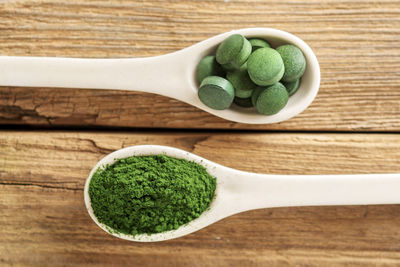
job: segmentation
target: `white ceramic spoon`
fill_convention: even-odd
[[[320,71],[317,59],[310,47],[298,37],[286,32],[269,28],[249,28],[224,33],[213,37],[179,51],[165,55],[145,58],[107,59],[55,58],[47,57],[20,57],[0,56],[0,86],[58,87],[71,88],[112,89],[148,92],[174,98],[192,105],[217,116],[231,121],[252,124],[259,124],[274,123],[286,120],[300,113],[310,105],[317,93],[320,82]],[[296,94],[291,97],[286,107],[277,114],[270,116],[258,114],[254,110],[242,108],[235,106],[226,110],[214,110],[204,105],[197,96],[198,85],[195,79],[195,70],[200,59],[206,55],[215,53],[216,47],[226,38],[236,32],[247,37],[259,37],[268,40],[274,48],[282,44],[293,44],[299,47],[304,53],[307,63],[306,70],[302,80],[301,86]]]
[[[400,174],[375,174],[353,175],[274,175],[250,173],[229,168],[182,150],[166,146],[148,145],[139,145],[125,148],[111,153],[98,162],[91,172],[85,184],[84,193],[85,204],[92,219],[104,230],[117,237],[132,241],[147,242],[162,241],[179,237],[192,233],[231,215],[250,210],[264,208],[298,206],[386,204],[395,204],[400,203]],[[132,236],[110,232],[104,224],[98,222],[92,210],[88,189],[91,178],[97,168],[113,163],[117,159],[137,155],[157,155],[164,154],[172,157],[185,159],[196,162],[204,166],[210,174],[217,178],[216,196],[211,204],[210,209],[206,211],[198,218],[176,230],[157,234]]]

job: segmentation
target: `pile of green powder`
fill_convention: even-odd
[[[113,164],[97,170],[90,181],[89,194],[93,211],[99,222],[104,224],[119,232],[133,235],[146,233],[147,234],[158,233],[176,229],[198,217],[208,208],[213,199],[216,187],[216,178],[211,176],[204,167],[196,163],[163,155],[153,156],[135,156],[119,160]]]

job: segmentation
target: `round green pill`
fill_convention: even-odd
[[[281,55],[283,60],[285,68],[284,74],[281,81],[288,82],[292,82],[300,78],[304,73],[306,66],[306,61],[304,55],[300,49],[293,45],[282,45],[275,50]]]
[[[211,56],[206,56],[200,60],[199,64],[197,65],[196,74],[196,78],[199,84],[200,83],[201,83],[203,79],[207,77],[208,76],[224,76],[225,73],[222,67],[218,63],[216,60],[215,56],[209,55]]]
[[[198,91],[198,95],[202,103],[211,108],[218,110],[223,110],[229,108],[233,101],[234,97],[234,89],[232,85],[229,81],[224,78],[216,76],[207,76],[202,82]]]
[[[234,103],[239,106],[241,107],[248,108],[253,107],[253,105],[251,99],[252,98],[243,98],[235,97],[234,99]]]
[[[259,93],[257,98],[255,107],[259,113],[266,115],[272,115],[277,113],[285,107],[288,101],[288,94],[285,87],[279,82],[275,84],[265,88]]]
[[[300,86],[301,80],[302,79],[298,79],[292,82],[283,82],[283,84],[285,87],[287,91],[289,96],[291,96],[295,94]]]
[[[230,81],[233,86],[235,90],[235,96],[241,98],[247,98],[251,96],[252,95],[252,91],[257,87],[250,78],[247,71],[247,64],[244,64],[239,70],[232,72],[228,72],[226,78]]]
[[[253,52],[258,49],[260,48],[269,47],[269,48],[271,47],[269,43],[266,41],[262,39],[254,38],[253,39],[249,39],[249,41],[252,46],[252,52]]]
[[[255,106],[256,104],[257,99],[259,95],[265,88],[266,87],[257,87],[253,92],[251,97],[252,105]]]
[[[271,85],[277,82],[281,79],[283,75],[285,70],[284,66],[283,61],[279,53],[275,49],[265,47],[258,49],[251,54],[247,62],[248,72],[250,77],[252,81],[258,85],[263,86]]]
[[[224,70],[227,71],[233,71],[239,68],[236,67],[236,66],[231,63],[229,63],[221,65]]]
[[[235,34],[230,36],[221,43],[218,47],[216,53],[216,59],[218,63],[222,65],[226,70],[238,69],[245,63],[249,56],[251,52],[252,47],[248,40],[243,36],[239,34]]]

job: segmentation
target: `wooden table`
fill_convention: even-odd
[[[103,90],[0,87],[0,266],[80,265],[181,266],[338,266],[400,266],[400,205],[370,206],[278,208],[252,211],[233,216],[188,236],[167,242],[143,244],[120,240],[105,233],[92,222],[85,209],[82,188],[92,166],[107,153],[126,146],[141,144],[158,144],[178,147],[225,165],[247,171],[282,174],[385,173],[400,173],[400,1],[324,1],[257,1],[253,0],[231,1],[115,1],[97,0],[45,1],[22,0],[0,2],[0,55],[91,57],[131,57],[160,55],[183,48],[221,32],[246,27],[274,27],[296,34],[312,47],[320,61],[322,78],[319,94],[311,106],[300,115],[283,123],[270,125],[248,125],[229,122],[172,99],[143,93]]]

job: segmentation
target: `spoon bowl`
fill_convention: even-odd
[[[400,195],[397,190],[400,186],[400,174],[375,174],[353,175],[279,175],[259,174],[241,171],[226,167],[180,149],[166,146],[150,145],[140,145],[121,149],[109,154],[99,161],[91,171],[86,181],[84,189],[84,198],[86,207],[90,216],[99,227],[110,234],[123,239],[140,242],[152,242],[168,240],[190,234],[231,215],[253,209],[277,207],[302,206],[337,205],[395,204],[400,203]],[[89,193],[90,180],[97,169],[107,165],[113,164],[116,160],[132,156],[159,155],[161,154],[195,162],[205,167],[208,172],[217,179],[217,185],[215,195],[209,209],[204,212],[196,219],[172,231],[148,235],[147,234],[133,235],[122,234],[99,222],[94,214],[91,204]]]
[[[0,56],[0,86],[18,86],[41,87],[103,89],[110,89],[139,91],[157,94],[173,98],[189,104],[221,118],[235,122],[251,124],[264,124],[281,122],[299,114],[309,106],[316,96],[319,88],[320,80],[320,70],[318,60],[310,47],[302,40],[294,35],[284,31],[270,28],[248,28],[228,32],[217,35],[186,48],[166,55],[142,58],[106,59],[60,58],[40,57],[22,57]],[[215,110],[208,107],[199,100],[197,93],[199,86],[195,78],[195,72],[198,62],[205,56],[215,53],[217,47],[224,39],[233,34],[241,34],[247,37],[256,37],[266,39],[274,47],[284,44],[293,44],[301,49],[306,59],[306,69],[299,89],[289,100],[285,108],[275,115],[267,116],[258,113],[253,109],[242,108],[235,105],[225,110]]]
[[[225,196],[224,198],[223,186],[220,185],[224,183],[223,178],[217,180],[217,185],[214,198],[209,209],[204,212],[200,217],[177,229],[171,231],[149,235],[145,234],[140,234],[134,236],[120,233],[99,222],[94,214],[91,204],[89,193],[89,186],[91,178],[98,168],[112,164],[118,159],[133,156],[158,155],[163,154],[176,158],[189,160],[197,163],[205,167],[210,174],[215,177],[222,177],[221,172],[225,167],[219,165],[220,168],[215,168],[216,164],[211,162],[191,153],[178,149],[166,146],[148,145],[143,145],[125,148],[114,152],[108,155],[98,162],[91,172],[85,184],[84,193],[85,204],[90,216],[100,228],[109,233],[120,238],[132,241],[147,242],[152,242],[166,240],[186,235],[205,227],[211,223],[215,222],[227,216],[225,207],[223,205]],[[220,216],[225,214],[225,216]]]

